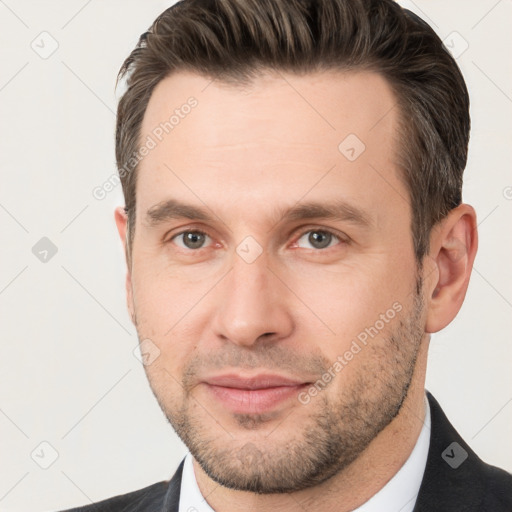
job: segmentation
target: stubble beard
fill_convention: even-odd
[[[188,395],[186,385],[180,402],[165,395],[165,386],[160,389],[148,371],[148,377],[154,394],[167,419],[203,470],[212,480],[230,489],[265,494],[294,492],[318,485],[344,470],[367,448],[370,443],[400,412],[411,383],[424,330],[421,321],[423,312],[422,283],[418,278],[415,295],[411,309],[392,320],[399,323],[384,339],[370,341],[354,358],[365,357],[364,362],[359,366],[357,376],[340,388],[340,395],[333,400],[325,390],[321,392],[307,405],[297,404],[296,408],[311,407],[307,420],[294,421],[294,409],[276,429],[266,436],[258,433],[258,427],[269,421],[272,415],[240,414],[232,415],[246,438],[248,430],[254,431],[253,441],[237,440],[232,428],[221,437],[213,427],[214,417],[206,412],[204,406]],[[281,442],[272,442],[273,433],[285,428],[289,429]],[[332,380],[343,378],[343,371]]]

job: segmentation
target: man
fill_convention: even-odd
[[[127,207],[115,211],[115,220],[126,251],[128,305],[146,360],[145,368],[152,390],[167,418],[190,451],[171,480],[79,510],[218,511],[512,511],[512,475],[482,462],[451,426],[435,399],[424,391],[429,336],[451,323],[463,303],[477,249],[477,226],[474,208],[462,202],[461,191],[470,128],[468,95],[460,70],[429,25],[390,0],[184,0],[164,12],[143,36],[119,73],[129,78],[117,112],[116,156]]]

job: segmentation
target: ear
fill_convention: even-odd
[[[455,317],[459,311],[464,300],[478,246],[477,223],[475,210],[470,205],[462,204],[455,208],[437,225],[432,229],[430,240],[430,249],[428,257],[430,264],[425,266],[425,282],[428,283],[426,302],[428,312],[426,324],[426,332],[435,333],[447,326]]]
[[[135,319],[135,313],[133,299],[133,294],[131,278],[131,258],[129,257],[127,240],[128,218],[126,213],[123,207],[117,207],[115,210],[115,220],[117,228],[123,247],[125,255],[127,267],[127,271],[125,284],[127,300],[127,306],[133,323],[136,324]]]

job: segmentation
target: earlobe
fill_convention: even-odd
[[[454,319],[461,307],[467,290],[478,243],[476,213],[470,205],[462,204],[450,212],[432,232],[430,257],[434,270],[431,274],[430,284],[431,296],[427,297],[428,311],[426,331],[430,333],[437,332],[445,327]]]

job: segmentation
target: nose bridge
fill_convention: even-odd
[[[264,334],[274,334],[276,338],[287,336],[293,327],[292,319],[286,305],[286,290],[268,267],[269,262],[267,256],[263,251],[254,259],[254,252],[250,258],[246,257],[252,250],[249,244],[249,251],[240,251],[240,247],[247,249],[242,243],[237,249],[237,253],[233,255],[231,270],[223,281],[221,286],[216,309],[214,324],[215,334],[234,343],[242,345],[250,345],[254,343]]]

